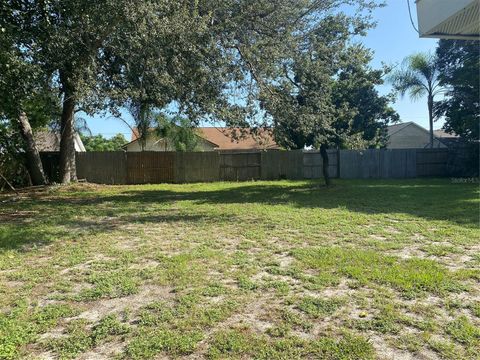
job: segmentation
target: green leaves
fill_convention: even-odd
[[[107,140],[101,135],[90,136],[80,135],[81,138],[86,150],[89,151],[118,151],[122,150],[122,146],[128,142],[123,134],[118,134]]]

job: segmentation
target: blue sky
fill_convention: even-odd
[[[375,52],[374,59],[372,63],[372,67],[380,67],[382,62],[389,64],[400,63],[404,57],[415,52],[434,51],[437,43],[437,39],[420,39],[411,24],[408,11],[407,2],[403,0],[387,0],[387,6],[376,10],[373,16],[378,23],[376,28],[370,31],[368,35],[360,41]],[[406,96],[403,100],[399,98],[393,106],[400,115],[402,122],[413,121],[428,129],[428,120],[426,98],[413,102]],[[93,134],[100,134],[109,137],[122,132],[129,140],[130,136],[130,128],[118,119],[97,117],[85,117]],[[414,1],[410,0],[414,23],[417,24]],[[379,88],[381,93],[388,93],[391,89],[389,85],[385,85]],[[442,124],[440,121],[435,124],[435,128],[440,128]],[[129,117],[125,113],[125,119],[129,121]]]

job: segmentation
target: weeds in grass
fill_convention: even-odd
[[[441,294],[447,292],[464,290],[464,286],[456,280],[455,274],[451,272],[434,261],[425,259],[412,259],[404,260],[391,256],[380,255],[376,252],[357,249],[348,249],[337,247],[324,247],[294,250],[293,254],[303,267],[309,267],[318,271],[344,275],[356,280],[362,285],[366,285],[372,282],[389,285],[401,291],[405,297],[412,298],[426,292]]]
[[[308,315],[315,318],[332,315],[341,305],[345,303],[345,300],[341,299],[325,299],[310,297],[305,297],[298,303],[298,309],[302,311]]]
[[[76,320],[69,323],[67,327],[67,335],[63,337],[49,339],[45,342],[45,346],[59,355],[60,358],[65,359],[71,359],[76,357],[77,355],[106,341],[113,336],[126,335],[130,330],[128,325],[120,322],[115,315],[110,315],[98,321],[100,322],[90,330],[87,329],[87,323],[83,320]]]

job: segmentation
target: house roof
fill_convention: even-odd
[[[455,147],[460,145],[465,142],[464,141],[460,136],[456,134],[452,134],[448,133],[441,129],[437,129],[439,130],[434,130],[434,136],[447,146],[450,147]]]
[[[387,128],[388,136],[391,136],[399,131],[400,131],[408,126],[415,123],[411,122],[404,122],[406,123],[402,123],[391,125],[390,124]],[[421,128],[424,130],[426,129]]]
[[[240,150],[263,149],[278,149],[280,148],[273,138],[273,132],[269,129],[260,129],[255,132],[249,129],[232,128],[222,127],[201,127],[196,128],[198,136],[209,142],[219,150]],[[138,131],[135,127],[132,132],[132,142],[136,141],[139,135]]]
[[[480,16],[480,2],[477,0],[416,0],[418,23],[418,28],[420,37],[426,37],[450,39],[478,40],[480,37],[480,24],[478,20]]]
[[[388,126],[387,128],[388,134],[388,136],[391,136],[396,133],[404,129],[409,126],[413,126],[424,132],[428,134],[431,133],[426,129],[414,122],[410,121],[410,122],[401,123]],[[435,138],[439,138],[441,136],[437,136],[436,131],[442,131],[440,130],[434,130],[434,136]],[[442,139],[437,139],[440,140]]]
[[[447,146],[450,146],[460,141],[460,137],[455,134],[450,134],[440,129],[438,130],[434,130],[434,138],[441,143]],[[419,125],[414,122],[407,122],[403,123],[395,124],[387,127],[388,136],[390,137],[395,134],[409,126],[413,126],[419,129],[427,134],[429,134],[428,130]]]
[[[55,132],[49,131],[41,130],[34,133],[34,138],[38,151],[43,152],[53,152],[60,151],[60,134]],[[74,138],[75,150],[78,152],[84,152],[86,151],[82,141],[78,134],[74,134]]]
[[[259,149],[278,149],[280,148],[274,139],[271,129],[258,129],[255,132],[250,129],[231,128],[219,127],[202,127],[198,129],[199,135],[209,141],[218,145],[219,150],[236,150]]]
[[[452,134],[448,133],[441,129],[437,129],[439,130],[434,130],[434,135],[438,138],[447,138],[458,139],[461,137],[456,134]]]

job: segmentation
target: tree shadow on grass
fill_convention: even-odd
[[[163,223],[168,224],[176,223],[180,224],[201,222],[214,223],[221,217],[211,215],[185,214],[173,213],[172,211],[153,214],[116,214],[119,216],[109,217],[103,217],[97,216],[91,219],[80,218],[64,214],[58,218],[58,221],[50,219],[50,223],[54,223],[54,226],[43,226],[40,221],[37,225],[32,219],[25,217],[16,218],[15,221],[5,226],[0,226],[0,254],[8,250],[25,251],[30,251],[31,249],[48,245],[59,239],[71,240],[74,239],[80,239],[85,236],[93,236],[101,234],[110,233],[124,229],[128,226]],[[121,201],[116,205],[121,207]],[[98,205],[98,199],[94,202]]]
[[[297,182],[257,183],[237,184],[218,189],[205,191],[182,191],[176,192],[152,189],[132,190],[125,191],[122,195],[144,204],[175,200],[180,201],[192,201],[198,204],[249,204],[288,205],[299,208],[324,209],[346,208],[351,211],[369,214],[386,214],[403,213],[430,220],[441,220],[468,227],[478,227],[480,214],[478,201],[479,191],[478,186],[471,184],[456,185],[442,179],[424,179],[420,180],[383,181],[377,180],[363,181],[359,180],[351,181],[339,181],[333,186],[327,189],[318,182]],[[121,199],[117,197],[114,201]]]
[[[223,183],[207,185],[169,186],[160,185],[156,186],[114,188],[106,194],[96,191],[70,195],[60,194],[53,198],[49,197],[32,199],[15,205],[11,212],[0,211],[0,252],[10,249],[22,250],[32,244],[45,245],[59,238],[71,238],[76,235],[90,235],[111,232],[136,223],[193,223],[201,221],[213,225],[219,221],[244,222],[233,214],[184,213],[167,208],[151,210],[153,206],[161,204],[165,205],[186,201],[201,205],[237,204],[241,206],[249,204],[278,205],[286,205],[296,208],[319,209],[331,209],[342,208],[365,214],[394,214],[403,213],[430,220],[440,220],[470,228],[479,228],[478,186],[471,184],[450,184],[448,180],[434,179],[421,180],[383,181],[379,180],[357,181],[337,181],[333,187],[327,188],[322,186],[316,181],[281,181],[277,182]],[[11,217],[13,211],[24,215]],[[50,226],[42,227],[45,223]]]

